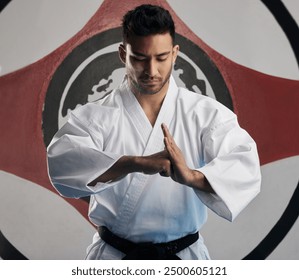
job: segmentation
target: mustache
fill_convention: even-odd
[[[145,82],[151,82],[155,81],[153,82],[158,82],[162,81],[162,78],[161,77],[153,76],[155,77],[147,76],[143,76],[139,78],[140,81]]]

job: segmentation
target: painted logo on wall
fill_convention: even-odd
[[[66,121],[69,111],[88,102],[92,102],[102,98],[108,94],[120,84],[125,74],[125,69],[118,56],[118,47],[121,42],[121,28],[115,28],[96,35],[76,47],[63,61],[54,74],[46,94],[45,105],[43,116],[43,128],[45,145],[48,145],[56,132]],[[180,52],[173,70],[173,75],[178,84],[200,94],[207,95],[218,100],[233,111],[233,106],[230,94],[221,74],[213,62],[202,49],[191,41],[176,33],[176,43],[180,45]]]

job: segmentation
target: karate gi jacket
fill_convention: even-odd
[[[99,101],[81,106],[72,111],[68,121],[56,134],[48,147],[48,172],[53,185],[62,196],[77,198],[90,196],[89,218],[96,226],[105,225],[115,234],[134,242],[167,242],[200,230],[207,219],[207,207],[223,218],[232,221],[260,191],[261,174],[256,144],[247,132],[239,126],[236,115],[216,100],[178,87],[171,76],[168,90],[154,126],[152,126],[134,95],[131,91],[126,80],[109,95]],[[142,156],[154,154],[164,149],[163,134],[160,123],[165,123],[185,157],[188,167],[203,172],[216,194],[200,191],[173,181],[170,177],[163,177],[158,174],[148,175],[141,173],[132,173],[116,181],[97,184],[93,187],[87,185],[105,172],[123,155]],[[123,254],[102,241],[96,232],[93,242],[87,250],[87,259],[121,259]],[[199,241],[177,254],[184,259],[206,259],[210,257],[201,237]]]

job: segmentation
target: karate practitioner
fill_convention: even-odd
[[[175,44],[175,27],[169,12],[157,6],[143,5],[125,14],[123,21],[123,43],[119,47],[119,55],[126,68],[126,76],[122,84],[109,95],[99,101],[81,106],[71,112],[68,122],[57,132],[48,148],[48,159],[49,175],[56,190],[63,196],[76,198],[90,196],[89,218],[99,228],[87,250],[86,259],[209,259],[209,254],[199,233],[207,218],[207,207],[225,219],[232,221],[260,191],[260,168],[256,145],[248,133],[239,126],[236,115],[214,99],[178,87],[171,75],[174,63],[178,54],[179,46]]]

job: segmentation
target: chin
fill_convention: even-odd
[[[162,89],[163,88],[155,89],[157,90],[152,89],[154,90],[149,90],[142,88],[140,88],[140,93],[146,95],[154,95],[159,93]]]

